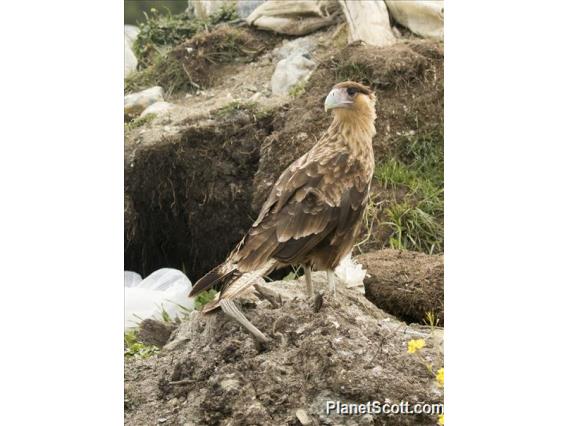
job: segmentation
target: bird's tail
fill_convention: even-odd
[[[230,279],[239,274],[237,267],[233,263],[226,262],[219,265],[210,271],[197,281],[189,293],[188,297],[193,297],[204,291],[208,290],[225,281]]]
[[[211,271],[199,280],[191,291],[188,297],[192,297],[207,289],[211,288],[222,281],[222,289],[213,300],[203,307],[202,312],[207,313],[219,307],[221,299],[234,299],[255,283],[263,282],[262,277],[274,269],[277,265],[277,261],[271,260],[258,270],[243,273],[237,269],[235,265],[225,264],[219,266]]]

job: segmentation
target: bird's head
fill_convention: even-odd
[[[353,81],[345,81],[335,85],[326,97],[324,105],[325,111],[332,110],[338,115],[348,118],[351,114],[364,115],[370,114],[374,116],[375,106],[375,96],[369,87]]]
[[[346,81],[335,85],[326,98],[324,106],[325,111],[332,110],[334,117],[333,123],[349,133],[353,130],[362,135],[366,135],[372,137],[377,133],[374,124],[376,118],[375,105],[375,96],[369,87],[352,81]]]

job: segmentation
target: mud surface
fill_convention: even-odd
[[[352,403],[364,403],[375,400],[382,402],[436,403],[443,402],[443,393],[423,362],[432,363],[436,369],[442,362],[442,335],[439,329],[407,325],[386,314],[371,303],[358,291],[339,286],[336,300],[325,295],[323,305],[317,314],[303,296],[304,282],[284,281],[265,285],[282,294],[283,304],[275,307],[265,299],[243,303],[243,313],[273,340],[261,349],[239,325],[218,313],[212,321],[195,312],[188,321],[183,322],[159,355],[149,359],[128,361],[126,365],[125,391],[126,395],[125,424],[130,425],[300,425],[297,411],[305,423],[304,413],[314,425],[434,425],[438,419],[435,415],[385,415],[344,416],[334,413],[326,414],[325,407],[328,400]],[[426,346],[422,351],[423,361],[406,351],[408,339],[425,338]],[[316,288],[325,289],[324,274],[316,273],[314,277]]]
[[[421,323],[428,322],[427,317],[429,313],[434,314],[433,320],[441,327],[444,323],[444,291],[443,286],[444,272],[443,255],[429,255],[415,252],[386,249],[360,255],[356,259],[367,271],[367,275],[364,281],[366,297],[380,308],[406,322]]]
[[[203,120],[188,126],[170,137],[166,136],[150,144],[131,144],[126,146],[125,187],[128,211],[125,241],[125,269],[139,272],[144,276],[161,267],[175,267],[186,271],[192,278],[200,276],[223,260],[232,246],[240,240],[256,216],[251,207],[252,195],[251,183],[258,164],[260,142],[270,131],[270,123],[248,111],[236,111],[215,120]]]

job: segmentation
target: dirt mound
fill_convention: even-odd
[[[181,63],[192,83],[202,86],[210,86],[215,84],[216,80],[226,74],[220,65],[250,62],[269,49],[274,47],[277,39],[264,33],[247,28],[234,28],[227,26],[222,26],[209,33],[199,33],[187,42],[180,45],[171,52],[171,56]]]
[[[250,336],[236,323],[219,314],[212,327],[207,326],[202,315],[196,312],[174,332],[174,337],[156,358],[128,361],[126,365],[125,391],[128,403],[125,412],[125,424],[130,425],[155,424],[218,425],[300,425],[299,416],[306,425],[306,416],[315,425],[351,425],[364,424],[387,425],[431,425],[436,423],[436,415],[408,415],[381,414],[354,416],[326,413],[326,400],[353,403],[381,402],[442,403],[443,393],[424,363],[432,363],[435,372],[442,364],[442,335],[439,329],[404,325],[384,313],[371,303],[359,292],[339,286],[336,301],[324,296],[323,306],[317,313],[303,297],[304,282],[283,281],[266,284],[267,288],[282,294],[282,306],[274,306],[266,300],[243,302],[243,311],[248,318],[271,337],[272,341],[264,348],[259,348]],[[407,353],[407,342],[412,339],[425,339],[426,347],[421,350],[421,357]],[[325,274],[317,273],[313,275],[316,288],[325,289]]]
[[[283,109],[274,117],[274,132],[262,143],[259,169],[255,176],[254,209],[259,208],[280,173],[295,159],[311,148],[331,122],[331,116],[323,111],[324,99],[333,84],[349,79],[365,83],[372,87],[377,97],[377,133],[373,141],[377,165],[392,158],[411,165],[412,159],[407,146],[415,143],[422,144],[425,152],[443,149],[443,43],[430,41],[413,40],[382,48],[359,45],[350,45],[324,58],[308,82],[302,95],[293,100],[287,108]],[[386,230],[374,225],[371,233],[377,241],[367,245],[365,251],[385,246],[393,234],[392,228]],[[373,191],[382,200],[387,197],[398,202],[409,191],[405,187],[393,192],[387,190],[387,186],[375,181]],[[434,213],[438,222],[437,227],[431,233],[442,232],[439,223],[442,219],[439,207]],[[433,244],[430,240],[419,245],[418,249],[431,250]],[[434,251],[441,251],[442,245],[434,245]]]
[[[364,280],[366,297],[380,308],[402,320],[409,322],[421,323],[431,321],[443,327],[444,321],[444,295],[443,284],[444,272],[443,255],[429,255],[407,251],[385,249],[379,251],[367,253],[355,258],[367,271],[367,276]],[[429,313],[434,316],[427,319]]]
[[[186,125],[172,133],[150,143],[138,144],[135,139],[126,145],[125,184],[127,215],[127,225],[125,229],[125,268],[146,275],[161,267],[173,267],[182,269],[194,280],[224,259],[227,254],[242,237],[254,219],[255,213],[251,208],[253,176],[257,169],[260,143],[270,132],[270,117],[245,108],[236,108],[209,119],[205,119]]]
[[[127,93],[132,92],[156,85],[163,87],[167,95],[181,91],[189,91],[211,86],[230,73],[236,64],[250,62],[274,46],[282,38],[263,32],[248,28],[236,28],[226,25],[221,25],[210,31],[199,32],[187,41],[176,46],[166,54],[156,59],[154,63],[146,68],[127,77],[125,81],[125,89]]]

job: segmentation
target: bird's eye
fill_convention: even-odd
[[[358,91],[354,88],[350,87],[351,88],[347,88],[347,94],[350,96],[354,96],[357,92]]]

